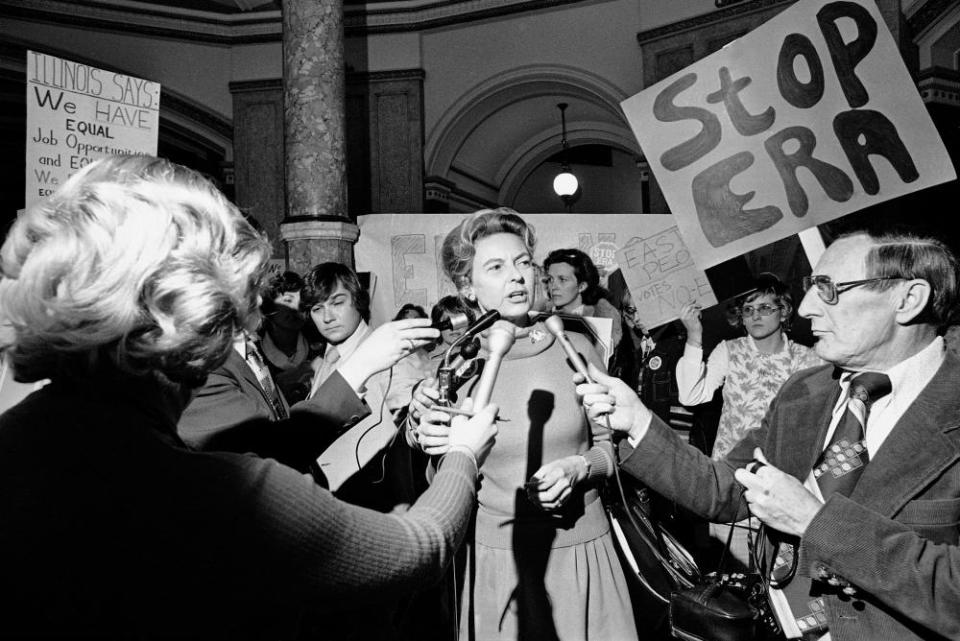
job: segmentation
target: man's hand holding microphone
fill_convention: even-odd
[[[813,517],[822,506],[822,502],[805,489],[800,481],[769,464],[758,447],[754,453],[756,459],[754,463],[736,471],[736,478],[745,488],[744,497],[748,502],[754,515],[767,525],[785,533],[802,536]],[[581,373],[574,373],[577,393],[590,418],[597,421],[609,420],[609,425],[613,430],[627,433],[632,445],[638,445],[649,429],[652,413],[623,381],[606,375],[590,364],[588,372],[593,383],[587,382]]]

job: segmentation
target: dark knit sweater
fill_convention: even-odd
[[[176,413],[135,383],[54,381],[0,417],[0,604],[0,637],[27,635],[116,637],[287,638],[295,635],[301,618],[325,608],[335,612],[340,604],[397,597],[437,580],[463,537],[474,501],[477,471],[470,457],[458,452],[448,455],[428,492],[403,516],[387,515],[340,503],[308,477],[273,461],[242,454],[190,452],[176,436]]]

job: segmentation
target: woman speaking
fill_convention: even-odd
[[[577,402],[564,349],[542,323],[531,323],[529,314],[535,293],[534,232],[512,209],[478,211],[446,235],[441,252],[444,269],[467,304],[484,312],[494,310],[513,325],[514,342],[500,363],[492,399],[500,408],[501,426],[496,449],[483,465],[474,540],[469,543],[460,613],[460,639],[628,640],[637,638],[626,582],[618,560],[595,484],[613,473],[613,460],[608,431],[589,423]],[[436,404],[440,394],[434,387],[419,386],[411,407],[411,417],[416,420],[416,440],[427,454],[444,454],[449,443],[448,415]],[[575,348],[598,367],[603,367],[588,340],[574,333]],[[480,357],[489,357],[493,330],[481,338]],[[483,373],[461,387],[460,396],[473,390]]]

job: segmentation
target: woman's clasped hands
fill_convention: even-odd
[[[547,463],[535,472],[524,486],[528,500],[545,510],[552,511],[561,508],[572,495],[577,484],[586,479],[589,473],[589,465],[586,458],[581,455],[573,455]]]

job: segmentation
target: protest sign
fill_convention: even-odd
[[[374,325],[390,319],[404,303],[414,303],[428,310],[442,296],[456,293],[454,286],[444,275],[440,260],[440,248],[447,233],[470,214],[372,214],[359,217],[360,237],[355,247],[356,266],[358,271],[369,271],[378,275],[378,285],[371,299],[371,319]],[[587,253],[603,274],[607,274],[617,268],[615,257],[619,249],[632,239],[652,236],[675,225],[674,217],[669,215],[635,214],[593,214],[586,216],[563,214],[522,214],[523,219],[534,227],[537,235],[536,261],[540,263],[551,250],[565,248],[577,248]]]
[[[872,0],[806,0],[796,3],[754,31],[623,102],[622,107],[674,215],[682,235],[699,268],[709,267],[800,231],[881,202],[956,178],[943,144],[903,62],[895,42]]]
[[[72,174],[96,159],[116,154],[139,154],[156,155],[159,123],[160,84],[153,82],[97,68],[33,51],[27,51],[27,73],[26,208],[50,194]]]
[[[685,304],[696,301],[703,307],[709,307],[717,302],[705,273],[696,266],[676,227],[671,227],[653,236],[633,239],[617,253],[616,258],[629,289],[641,323],[648,328],[656,327],[679,317],[681,309]]]
[[[156,155],[159,125],[160,84],[92,67],[88,65],[28,50],[26,82],[27,101],[25,208],[50,195],[74,173],[96,159],[116,154],[139,154]],[[9,364],[0,363],[0,413],[23,399],[29,392],[42,386],[47,380],[27,385],[15,382]]]

